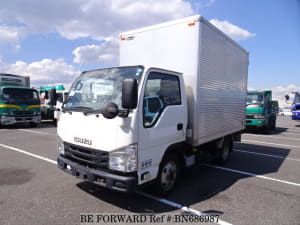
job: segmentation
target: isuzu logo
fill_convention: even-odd
[[[87,145],[92,145],[92,140],[87,139],[78,137],[74,137],[74,142],[75,142]]]

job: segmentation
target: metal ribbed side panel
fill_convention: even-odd
[[[243,129],[245,122],[245,102],[247,86],[248,54],[230,41],[220,32],[203,23],[200,29],[201,35],[199,71],[197,103],[197,121],[195,125],[197,137],[194,137],[194,144],[201,144],[206,142],[232,133]]]

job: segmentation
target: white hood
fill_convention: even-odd
[[[129,145],[136,142],[137,138],[136,132],[133,132],[134,128],[134,121],[132,118],[132,113],[129,114],[129,117],[125,118],[118,117],[118,116],[113,119],[107,119],[102,116],[102,114],[99,114],[98,117],[94,114],[85,115],[81,112],[66,112],[62,113],[60,119],[58,123],[58,136],[65,142],[74,144],[90,148],[102,150],[107,151],[112,151]]]

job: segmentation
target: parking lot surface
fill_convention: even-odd
[[[185,171],[175,191],[166,199],[157,198],[150,189],[136,194],[131,195],[110,191],[71,176],[58,169],[56,163],[57,152],[56,147],[56,128],[49,124],[42,124],[36,128],[28,128],[27,126],[7,127],[0,129],[0,224],[5,225],[34,224],[80,224],[80,215],[85,213],[108,214],[121,214],[164,213],[181,214],[183,209],[189,208],[195,212],[215,212],[221,215],[219,224],[237,224],[246,225],[261,224],[300,225],[300,123],[296,123],[286,116],[279,116],[277,120],[277,129],[267,134],[258,134],[254,132],[248,132],[242,135],[242,143],[236,143],[228,163],[223,166],[219,166],[212,164],[206,164]]]

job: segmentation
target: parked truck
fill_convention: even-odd
[[[65,92],[65,88],[64,85],[52,85],[48,86],[42,86],[38,88],[41,98],[41,114],[42,120],[48,120],[52,121],[55,126],[57,122],[57,113],[55,112],[56,108],[57,100],[61,101],[61,94]]]
[[[68,90],[58,90],[60,91],[56,91],[56,102],[54,107],[55,107],[54,113],[54,117],[55,125],[57,125],[57,122],[60,118],[61,113],[63,104],[67,99],[68,95]]]
[[[58,167],[68,173],[110,189],[126,192],[134,191],[146,185],[153,184],[160,195],[166,195],[173,190],[183,168],[195,165],[208,155],[212,156],[220,163],[226,162],[233,147],[233,142],[241,140],[241,132],[245,127],[245,105],[247,89],[248,53],[236,43],[201,16],[198,15],[120,34],[120,66],[83,72],[73,83],[70,90],[68,100],[65,104],[58,125]]]
[[[276,107],[274,107],[274,103],[272,100],[272,91],[270,90],[264,90],[260,91],[248,91],[247,95],[246,110],[246,128],[248,129],[252,129],[259,130],[264,132],[268,132],[270,130],[275,129],[276,125],[277,111]]]
[[[29,123],[33,127],[40,123],[41,119],[40,106],[40,102],[38,92],[30,87],[30,79],[28,76],[24,76],[9,74],[1,73],[0,76],[0,125],[10,125],[24,123]]]
[[[300,94],[299,92],[295,92],[294,98],[292,106],[292,120],[299,121],[300,121]]]
[[[279,114],[279,104],[278,100],[272,100],[271,102],[274,113],[277,115]]]

